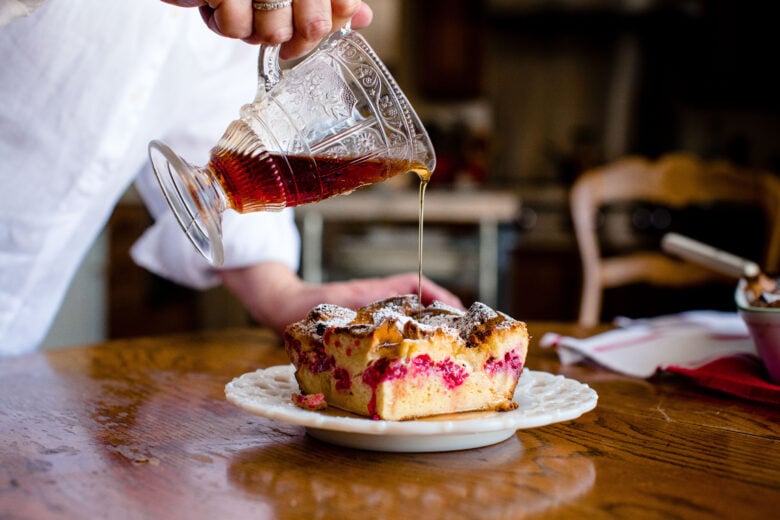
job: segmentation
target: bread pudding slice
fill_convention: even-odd
[[[323,304],[314,308],[305,319],[287,327],[284,336],[285,349],[296,370],[295,377],[303,395],[322,394],[329,405],[374,419],[405,420],[440,414],[481,410],[510,410],[517,407],[513,395],[526,358],[529,337],[525,323],[516,320],[481,303],[475,303],[465,312],[436,302],[426,307],[419,306],[417,296],[407,295],[380,301],[356,311],[330,304]]]

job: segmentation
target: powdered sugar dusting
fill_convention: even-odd
[[[461,310],[446,304],[437,300],[431,303],[427,308],[429,310],[433,309],[436,310],[440,310],[456,315],[460,316],[465,313]]]
[[[388,320],[400,320],[407,321],[412,318],[409,318],[408,309],[399,305],[394,301],[390,301],[388,305],[377,305],[371,314],[374,325],[378,325]]]
[[[297,325],[303,327],[304,333],[310,337],[321,336],[326,327],[335,326],[347,326],[355,320],[357,313],[353,310],[333,304],[320,304],[312,309],[306,319],[297,323]]]
[[[371,306],[374,326],[378,326],[388,321],[393,321],[402,333],[410,322],[418,330],[424,333],[434,333],[438,328],[450,335],[458,335],[457,320],[463,315],[462,311],[438,302],[434,303],[427,307],[421,307],[418,303],[417,295],[408,295],[379,302]]]
[[[357,311],[331,304],[321,304],[314,308],[303,322],[298,324],[305,327],[305,332],[312,336],[321,336],[325,328],[330,327],[370,326],[377,327],[387,322],[393,322],[402,333],[409,322],[422,332],[434,333],[437,329],[451,336],[459,336],[465,340],[481,325],[491,322],[491,326],[498,328],[511,328],[516,323],[514,319],[480,302],[475,302],[466,312],[437,301],[426,307],[419,307],[417,295],[405,295],[376,302]]]
[[[507,318],[508,317],[484,304],[480,302],[474,302],[459,322],[458,325],[461,336],[466,337],[470,334],[472,330],[479,325],[491,321],[496,321],[498,317]]]

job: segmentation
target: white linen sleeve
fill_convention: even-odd
[[[225,262],[219,269],[244,267],[263,262],[282,262],[297,271],[299,260],[300,240],[291,208],[280,212],[258,212],[247,214],[239,214],[230,210],[224,214],[223,227]],[[147,229],[131,249],[131,256],[137,264],[158,275],[182,285],[198,289],[207,289],[218,285],[220,281],[216,271],[197,251],[186,236],[171,212],[166,212],[155,221],[154,225]]]
[[[187,35],[173,51],[165,66],[165,75],[158,81],[159,96],[150,105],[147,117],[153,136],[163,141],[179,154],[195,164],[207,164],[210,149],[237,115],[242,102],[253,99],[257,88],[257,49],[242,42],[219,37],[204,27],[199,16],[195,15],[192,19]],[[217,286],[220,281],[216,271],[198,252],[181,229],[165,199],[147,159],[136,177],[135,185],[155,222],[132,247],[131,255],[137,264],[163,277],[185,286],[201,289]],[[291,209],[280,212],[260,212],[241,214],[231,210],[224,213],[222,225],[225,262],[219,269],[243,267],[263,262],[282,262],[297,271],[300,249],[300,239]],[[190,10],[180,9],[183,14]]]
[[[131,250],[131,256],[137,264],[158,275],[182,285],[197,289],[206,289],[219,285],[220,281],[215,268],[210,265],[192,245],[165,202],[161,191],[149,169],[137,179],[136,187],[156,222],[136,241]],[[298,269],[300,254],[300,238],[292,209],[286,209],[280,212],[257,212],[240,214],[230,209],[223,214],[223,241],[225,262],[219,269],[244,267],[263,262],[281,262],[294,270]]]

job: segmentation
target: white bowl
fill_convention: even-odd
[[[745,280],[739,280],[735,296],[738,311],[748,328],[757,350],[771,378],[775,382],[780,383],[780,308],[774,308],[754,307],[749,304],[745,295]]]

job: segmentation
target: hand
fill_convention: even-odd
[[[224,285],[235,294],[251,314],[254,319],[281,334],[286,326],[305,317],[314,306],[325,302],[355,309],[389,297],[406,294],[416,294],[418,289],[418,277],[415,272],[383,278],[360,279],[322,284],[310,284],[303,281],[288,267],[282,264],[268,262],[244,268],[221,270],[220,274]],[[430,280],[423,278],[422,301],[427,305],[436,300],[459,309],[465,309],[459,298]]]
[[[281,44],[280,58],[289,59],[301,56],[313,48],[329,33],[344,26],[350,19],[353,28],[358,29],[370,25],[373,15],[369,6],[361,0],[295,0],[291,7],[265,11],[255,10],[252,6],[252,0],[162,0],[168,3],[185,7],[198,7],[207,26],[218,34],[231,38],[238,38],[252,44]]]

